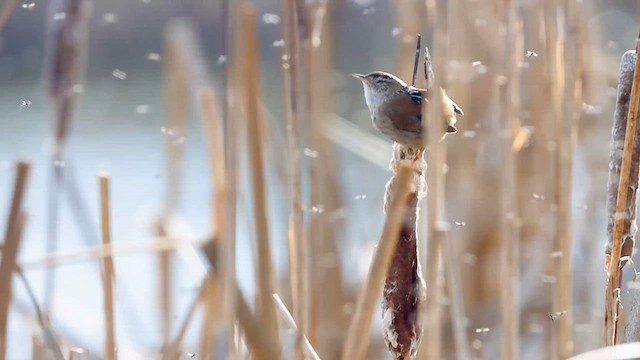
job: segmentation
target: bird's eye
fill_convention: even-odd
[[[379,79],[381,78],[375,80],[376,85],[377,83],[378,85],[383,83],[383,79]]]

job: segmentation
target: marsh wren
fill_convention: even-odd
[[[427,90],[421,89],[408,85],[396,76],[385,72],[376,71],[365,75],[359,74],[350,74],[355,78],[360,80],[363,84],[365,100],[370,112],[374,127],[391,140],[418,150],[424,148],[422,117],[422,101],[426,101]],[[448,97],[445,91],[441,89],[442,93],[444,125],[442,129],[444,134],[458,132],[455,126],[456,120],[455,114],[465,115],[462,109]]]

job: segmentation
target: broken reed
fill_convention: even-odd
[[[640,62],[636,56],[640,51],[640,36],[636,41],[636,49],[635,54],[630,51],[624,54],[621,61],[619,77],[618,92],[612,135],[607,205],[609,220],[607,231],[607,282],[605,296],[605,312],[604,341],[606,345],[615,345],[617,337],[617,323],[620,304],[622,268],[633,253],[634,235],[631,224],[635,219],[635,191],[637,187],[640,156],[640,142],[637,123],[640,100]]]
[[[101,258],[104,275],[103,281],[105,325],[105,330],[104,355],[106,360],[116,360],[116,355],[115,315],[114,306],[114,287],[115,280],[113,258],[109,256],[103,256]],[[102,246],[111,246],[110,187],[110,176],[104,172],[98,175],[99,183],[100,207],[100,217]]]

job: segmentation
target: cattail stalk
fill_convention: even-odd
[[[418,314],[420,299],[424,294],[424,284],[419,271],[417,236],[417,207],[419,199],[425,195],[425,187],[423,174],[426,170],[427,164],[421,156],[416,159],[416,149],[408,148],[395,142],[393,155],[390,167],[395,174],[401,166],[410,166],[414,172],[411,184],[411,190],[405,203],[406,207],[400,231],[385,282],[382,305],[383,315],[383,337],[393,359],[403,360],[415,358],[422,333]],[[392,201],[391,185],[390,180],[385,197],[385,211]]]
[[[21,235],[24,221],[26,216],[23,209],[25,195],[30,172],[30,164],[23,162],[16,163],[16,176],[13,189],[13,193],[5,229],[4,240],[2,251],[2,257],[0,261],[0,360],[4,360],[6,357],[8,332],[7,332],[9,309],[12,296],[12,275],[16,267],[16,260],[22,239]]]
[[[364,359],[369,342],[369,336],[372,318],[390,266],[402,227],[405,222],[405,216],[407,209],[407,200],[410,193],[418,190],[411,178],[415,176],[413,169],[403,164],[398,163],[397,171],[387,184],[387,193],[385,197],[388,201],[386,206],[387,214],[381,238],[370,266],[368,274],[357,301],[355,312],[349,327],[342,356],[342,360],[353,360]]]
[[[605,295],[605,345],[615,345],[617,337],[617,322],[620,303],[621,269],[625,264],[621,261],[622,256],[630,256],[632,252],[634,236],[631,223],[635,221],[635,194],[638,184],[638,167],[640,156],[637,121],[640,102],[640,62],[636,57],[640,50],[640,36],[636,41],[636,49],[635,54],[629,51],[623,55],[620,68],[617,104],[612,134],[612,143],[608,195],[608,203],[609,223],[614,225],[608,227],[608,244],[610,244],[610,253],[607,257],[607,283]],[[619,168],[619,181],[616,195],[614,190],[617,176]],[[624,147],[620,147],[621,139],[624,138]],[[629,76],[633,67],[633,77]],[[612,206],[614,196],[616,206]],[[632,91],[628,92],[630,82]]]

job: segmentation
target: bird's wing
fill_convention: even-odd
[[[422,118],[421,111],[421,104],[424,98],[426,102],[425,93],[413,87],[405,87],[392,99],[388,105],[383,108],[383,112],[393,123],[395,128],[399,130],[418,133],[422,132],[422,126],[421,122]]]

